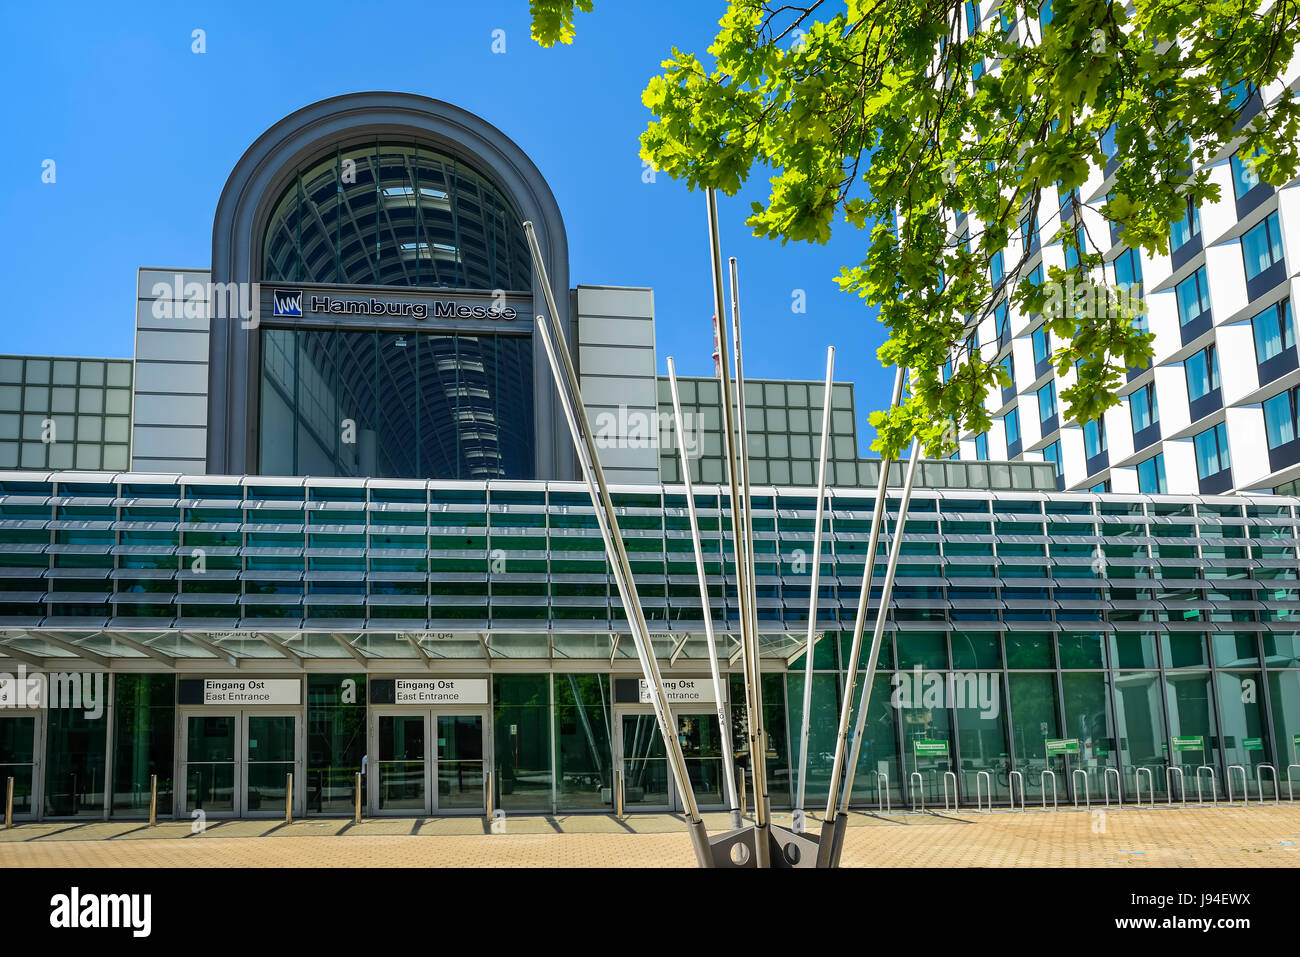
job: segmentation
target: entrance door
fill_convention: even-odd
[[[677,789],[667,762],[665,747],[654,714],[648,713],[622,714],[621,757],[624,774],[624,809],[679,812],[684,810],[684,802]],[[721,733],[716,713],[674,713],[678,740],[682,747],[687,771],[697,802],[701,809],[711,810],[725,808]]]
[[[185,786],[183,811],[201,810],[208,816],[236,817],[283,816],[287,794],[287,775],[293,773],[295,782],[302,782],[297,770],[298,738],[297,714],[253,711],[204,712],[183,712],[185,731],[183,761]],[[297,814],[303,806],[303,783],[295,784],[294,807]]]
[[[457,714],[438,711],[405,709],[376,712],[371,752],[375,756],[374,779],[370,784],[372,805],[378,813],[391,815],[481,813],[486,812],[484,768],[486,718],[484,714]]]
[[[39,758],[42,752],[39,739],[40,727],[37,712],[6,712],[0,715],[0,802],[4,801],[9,778],[13,777],[13,814],[15,818],[34,818],[39,805],[35,789],[40,785]],[[0,805],[0,817],[4,810]]]

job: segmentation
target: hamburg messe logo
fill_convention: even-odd
[[[302,290],[293,291],[273,290],[273,317],[303,317],[302,302]]]

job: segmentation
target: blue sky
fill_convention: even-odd
[[[674,354],[680,374],[711,375],[711,291],[704,198],[663,174],[644,184],[637,140],[651,116],[639,96],[673,46],[704,56],[726,4],[713,0],[674,0],[649,3],[599,0],[594,15],[579,15],[575,45],[542,50],[530,40],[526,0],[429,1],[384,7],[324,0],[313,2],[168,3],[16,5],[7,12],[0,64],[6,94],[0,105],[8,148],[0,152],[0,217],[6,254],[0,257],[0,285],[19,292],[0,306],[0,352],[131,356],[136,267],[205,267],[210,263],[212,215],[225,179],[244,150],[277,119],[315,100],[358,90],[401,90],[443,99],[480,115],[516,141],[547,177],[566,220],[574,283],[652,286],[655,290],[660,368]],[[744,224],[751,200],[764,197],[769,173],[759,169],[739,195],[719,202],[724,255],[739,257],[747,376],[822,379],[827,345],[837,346],[836,379],[856,381],[861,453],[869,446],[868,412],[887,401],[890,379],[876,357],[883,329],[859,299],[841,293],[831,277],[864,255],[866,234],[842,225],[828,246],[755,239]],[[206,53],[191,52],[193,30],[206,31]],[[806,291],[807,313],[791,312],[795,289]],[[492,32],[505,30],[506,53],[492,53]],[[53,158],[57,181],[42,184],[42,163]]]

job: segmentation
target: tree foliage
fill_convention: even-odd
[[[575,33],[574,23],[575,9],[590,13],[593,9],[594,0],[529,0],[529,8],[532,26],[530,35],[541,47],[552,47],[555,43],[572,44]]]
[[[1004,4],[981,20],[960,0],[810,0],[802,4],[731,0],[705,61],[675,48],[642,94],[654,118],[641,138],[642,158],[690,186],[736,193],[758,166],[770,173],[767,201],[754,203],[747,223],[759,237],[825,243],[838,222],[864,232],[865,256],[836,277],[841,288],[877,308],[889,334],[878,357],[910,370],[908,393],[900,407],[873,413],[877,451],[897,456],[915,436],[931,456],[952,452],[955,433],[988,429],[987,392],[1010,383],[993,342],[977,341],[978,326],[1008,300],[1021,315],[1042,313],[1058,347],[1052,357],[1059,372],[1078,371],[1062,394],[1067,418],[1090,421],[1115,404],[1126,369],[1144,365],[1153,354],[1140,300],[1117,295],[1102,266],[1115,233],[1130,247],[1168,254],[1171,225],[1185,218],[1187,206],[1220,199],[1209,169],[1241,144],[1258,178],[1278,186],[1297,176],[1300,109],[1288,88],[1272,98],[1294,54],[1300,27],[1298,3],[1245,0],[1063,0]],[[1048,227],[1042,274],[1028,270],[1034,247],[1021,242],[1023,220]],[[1081,294],[1060,304],[1062,287]]]

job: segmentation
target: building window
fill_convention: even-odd
[[[1297,395],[1298,389],[1293,388],[1264,401],[1263,406],[1267,440],[1270,449],[1276,448],[1295,440],[1297,433]]]
[[[952,361],[950,360],[944,363],[942,371],[943,375],[943,382],[946,383],[950,381],[952,377]]]
[[[1003,337],[1009,333],[1009,312],[1007,300],[1003,300],[995,308],[994,312],[996,333],[1000,344]]]
[[[1204,265],[1192,275],[1176,286],[1176,298],[1180,324],[1185,326],[1210,311],[1210,302],[1208,290],[1208,282]]]
[[[1063,470],[1061,462],[1061,456],[1060,443],[1059,440],[1044,448],[1043,452],[1044,460],[1051,462],[1056,466],[1056,473],[1058,477],[1063,475]]]
[[[976,436],[975,441],[975,456],[977,460],[988,460],[989,456],[988,447],[988,435],[986,431]]]
[[[1189,399],[1196,400],[1206,395],[1220,387],[1219,367],[1217,360],[1217,349],[1213,344],[1189,357],[1185,363],[1185,367],[1188,384]]]
[[[1165,493],[1167,489],[1163,459],[1163,454],[1158,454],[1138,464],[1137,472],[1139,491],[1146,494],[1160,494]]]
[[[1000,364],[1008,376],[1012,384],[1007,388],[1014,388],[1015,384],[1015,380],[1014,363],[1012,354],[1008,353],[1004,358]]]
[[[991,257],[990,264],[990,274],[992,285],[995,290],[1001,283],[1005,274],[1004,258],[1004,254],[1000,249]]]
[[[1261,182],[1255,164],[1263,154],[1260,150],[1250,153],[1244,153],[1244,148],[1233,155],[1230,159],[1235,198],[1240,199]]]
[[[1017,408],[1010,409],[1004,418],[1004,424],[1006,435],[1006,439],[1008,446],[1020,440],[1021,436]]]
[[[1037,394],[1040,413],[1040,422],[1045,422],[1057,413],[1055,384],[1050,381],[1038,390]]]
[[[1110,481],[1106,480],[1090,488],[1088,492],[1093,493],[1102,494],[1110,492]]]
[[[1150,382],[1133,393],[1130,398],[1130,408],[1133,430],[1136,434],[1159,421],[1159,415],[1154,384]]]
[[[1040,363],[1048,359],[1050,355],[1049,333],[1046,329],[1045,325],[1041,325],[1032,332],[1032,340],[1034,360],[1036,364]]]
[[[1020,221],[1021,240],[1025,249],[1032,254],[1038,247],[1038,240],[1039,226],[1036,213],[1028,213]]]
[[[1199,478],[1205,479],[1229,468],[1230,464],[1225,422],[1219,424],[1195,436],[1194,443]]]
[[[1052,0],[1044,0],[1040,8],[1039,13],[1040,25],[1046,26],[1053,22]]]
[[[1086,458],[1091,459],[1107,450],[1107,442],[1104,421],[1099,419],[1085,422],[1083,428]]]
[[[1290,299],[1284,299],[1251,319],[1257,356],[1257,361],[1261,363],[1278,355],[1285,349],[1295,348],[1295,340]]]
[[[1116,284],[1125,291],[1138,298],[1142,297],[1142,289],[1143,277],[1140,258],[1136,249],[1126,249],[1113,261]]]
[[[1170,236],[1171,240],[1171,252],[1175,251],[1200,234],[1199,212],[1190,198],[1184,198],[1185,216],[1178,222],[1171,224]]]
[[[1253,279],[1268,268],[1283,260],[1283,253],[1278,216],[1274,211],[1265,220],[1242,236],[1242,246],[1247,280]]]
[[[979,0],[968,0],[964,5],[967,30],[967,36],[973,36],[978,30],[980,21],[979,6]]]

